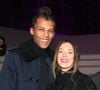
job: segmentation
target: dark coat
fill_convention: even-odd
[[[90,80],[90,76],[89,78],[88,76],[83,74],[78,71],[74,76],[72,81],[71,76],[71,74],[65,74],[67,73],[63,74],[58,74],[56,80],[55,79],[54,83],[51,83],[48,88],[47,90],[97,90],[95,85],[91,79]]]
[[[91,77],[96,85],[98,90],[100,90],[100,71],[96,73],[92,76]]]
[[[48,77],[44,77],[49,80],[48,83],[51,82],[52,78],[51,73],[51,67],[50,69],[51,65],[52,61],[51,62],[52,55],[52,51],[49,49],[45,50],[43,49],[39,49],[41,48],[37,47],[33,41],[34,40],[30,40],[30,41],[24,43],[20,45],[20,47],[9,50],[6,56],[2,70],[0,74],[0,90],[37,90],[38,85],[40,77],[40,70],[41,62],[40,64],[41,58],[41,56],[43,52],[46,52],[47,56],[46,54],[46,62],[48,65],[49,69],[49,73]]]

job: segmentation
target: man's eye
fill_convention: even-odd
[[[49,30],[49,32],[54,33],[54,30]]]

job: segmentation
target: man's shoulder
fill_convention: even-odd
[[[16,46],[15,47],[11,47],[6,50],[11,51],[18,49],[20,47]]]
[[[23,44],[27,45],[28,43],[29,41],[30,43],[30,40],[26,40],[28,41],[25,41],[21,43],[18,45],[11,47],[6,50],[9,52],[13,52],[20,51],[20,49]]]
[[[12,53],[16,52],[14,53],[19,52],[20,52],[20,50],[19,46],[15,46],[17,47],[12,47],[8,49],[7,48],[7,53],[10,52],[14,52]]]

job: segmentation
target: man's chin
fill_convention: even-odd
[[[40,47],[44,49],[48,48],[48,45],[43,45]]]

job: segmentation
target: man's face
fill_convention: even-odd
[[[43,18],[38,18],[36,23],[35,24],[34,28],[32,28],[30,29],[30,33],[33,35],[34,39],[34,41],[39,47],[44,49],[48,47],[52,40],[55,34],[54,29],[54,22],[50,21],[52,20],[47,20]]]

